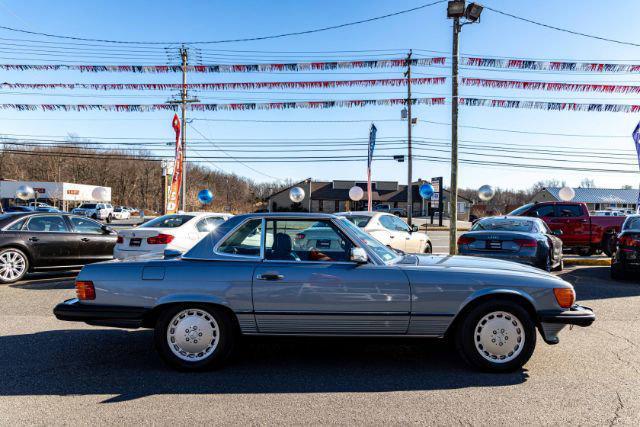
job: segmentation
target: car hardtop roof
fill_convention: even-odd
[[[208,212],[179,212],[174,215],[186,215],[201,216],[210,215],[229,216],[233,216],[232,214],[228,213]]]
[[[334,215],[343,216],[357,215],[362,216],[369,216],[371,217],[379,215],[387,215],[396,216],[387,212],[363,211],[349,211],[347,212],[339,212]]]
[[[533,217],[520,216],[510,215],[497,215],[495,216],[491,216],[483,218],[480,218],[479,221],[490,219],[500,219],[513,220],[517,220],[521,221],[523,220],[530,221],[534,221],[534,222],[539,220],[539,218]]]
[[[337,216],[333,214],[321,213],[295,212],[259,212],[257,213],[251,213],[236,215],[235,218],[242,218],[240,219],[249,218],[297,218],[313,220],[314,219],[337,219]]]

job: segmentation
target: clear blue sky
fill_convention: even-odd
[[[211,40],[272,34],[333,25],[383,14],[423,4],[427,0],[367,1],[335,1],[331,0],[179,2],[171,1],[0,1],[0,25],[50,33],[125,40]],[[630,136],[623,138],[577,138],[499,133],[461,127],[459,138],[497,143],[573,147],[584,150],[604,148],[628,154],[621,162],[636,162],[630,133],[640,117],[623,113],[554,112],[460,107],[460,125],[548,132]],[[211,49],[280,51],[321,51],[410,48],[449,52],[451,43],[451,22],[446,19],[446,3],[433,7],[380,21],[322,33],[264,41],[207,46]],[[640,61],[640,48],[617,45],[548,30],[485,11],[480,24],[464,26],[460,51],[467,54],[560,59]],[[231,138],[366,138],[371,121],[399,118],[401,107],[369,107],[361,109],[302,110],[192,113],[190,117],[217,119],[299,120],[366,120],[360,123],[303,123],[194,122],[194,127],[213,140]],[[102,136],[111,137],[154,137],[171,139],[171,113],[44,112],[20,112],[0,111],[1,132],[5,134]],[[637,29],[637,2],[631,0],[612,3],[599,1],[526,1],[487,0],[486,5],[543,22],[616,39],[640,42]],[[575,164],[566,162],[553,171],[461,165],[460,186],[473,188],[485,184],[511,188],[526,188],[538,180],[556,178],[575,186],[586,176],[605,188],[639,184],[637,175],[562,171],[562,165],[614,168],[603,164]],[[317,163],[253,164],[251,169],[240,164],[220,163],[218,167],[262,182],[270,178],[365,179],[366,147],[362,151],[362,163]],[[231,102],[235,100],[299,99],[304,100],[404,97],[404,88],[343,88],[332,91],[278,89],[268,93],[204,92],[197,94],[204,102]],[[3,103],[161,103],[168,99],[168,92],[96,92],[76,90],[45,93],[88,95],[84,97],[3,94]],[[2,72],[2,82],[180,82],[180,74],[157,75],[151,74],[51,72]],[[293,80],[317,80],[402,77],[401,70],[366,70],[345,74],[206,74],[189,76],[190,82]],[[608,103],[640,103],[633,95],[588,93],[522,91],[461,87],[461,96],[485,96]],[[461,76],[559,81],[602,82],[639,82],[638,75],[552,74],[505,71],[461,70]],[[373,171],[374,179],[406,181],[406,163],[376,162]],[[419,160],[414,167],[414,178],[442,176],[449,182],[449,164]],[[425,121],[450,122],[450,110],[448,106],[415,106],[414,115]],[[450,138],[449,127],[420,121],[413,134],[421,137]],[[377,122],[379,137],[405,137],[406,122]],[[450,85],[414,87],[415,96],[450,96]],[[414,72],[432,75],[449,75],[448,68],[419,68]],[[250,63],[258,57],[251,53],[233,53],[235,63]],[[0,38],[27,38],[31,37],[0,30]],[[501,161],[528,162],[503,158],[497,152],[494,157],[475,157]],[[33,63],[39,61],[0,59],[2,63]],[[88,59],[84,63],[124,62],[115,60]],[[24,54],[3,52],[0,57],[28,57]],[[405,154],[399,148],[385,154]],[[430,153],[437,157],[448,157],[447,153]],[[237,156],[249,156],[253,153],[233,153]],[[285,155],[296,157],[294,149]],[[572,160],[570,154],[558,160]],[[200,138],[193,130],[188,136]]]

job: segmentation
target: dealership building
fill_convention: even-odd
[[[22,204],[26,204],[34,201],[34,199],[23,201],[16,199],[16,192],[20,186],[25,185],[33,188],[37,196],[37,202],[44,202],[62,209],[66,211],[78,205],[83,202],[110,202],[111,198],[111,188],[99,186],[62,182],[17,181],[9,180],[0,180],[0,202],[4,208],[13,205]],[[100,200],[95,199],[94,194],[96,189],[105,189],[100,191],[104,197]]]
[[[367,210],[367,183],[360,181],[339,180],[329,181],[314,181],[305,180],[270,195],[267,200],[269,211],[275,212],[282,211],[305,211],[331,213],[346,211]],[[394,208],[407,209],[407,185],[401,185],[395,181],[373,181],[372,186],[372,199],[374,206],[380,204],[387,204]],[[413,213],[416,217],[429,215],[429,207],[430,201],[422,199],[419,193],[419,185],[423,182],[417,182],[412,185]],[[472,201],[458,195],[458,212],[460,220],[467,220]],[[294,187],[301,187],[305,193],[304,199],[299,203],[292,202],[289,197],[289,190]],[[364,191],[364,197],[359,201],[350,201],[349,190],[354,186],[360,186]],[[444,189],[443,194],[443,214],[448,217],[450,193]],[[437,203],[433,203],[433,209],[437,209]]]

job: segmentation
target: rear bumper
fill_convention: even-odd
[[[567,325],[574,325],[582,327],[588,327],[595,321],[596,317],[591,308],[581,306],[576,304],[569,309],[564,311],[542,311],[538,312],[539,326],[540,332],[544,340],[549,344],[557,344],[559,341],[558,333]]]
[[[125,328],[138,328],[142,326],[145,314],[151,309],[140,307],[112,306],[108,305],[86,304],[82,303],[76,298],[62,302],[54,308],[53,312],[57,319],[65,321],[73,321],[84,322],[91,325],[100,326],[107,326]]]

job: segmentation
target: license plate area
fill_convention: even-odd
[[[130,241],[130,246],[133,247],[140,247],[142,239],[140,238],[131,238]]]
[[[500,241],[499,241],[490,240],[486,241],[486,249],[493,250],[501,250],[502,248],[502,242]]]

